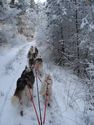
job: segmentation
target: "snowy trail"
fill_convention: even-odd
[[[0,67],[2,70],[2,72],[0,72],[0,76],[2,76],[0,80],[1,85],[0,86],[0,92],[1,90],[4,94],[5,95],[0,98],[0,125],[6,125],[4,124],[15,125],[20,125],[18,124],[25,125],[30,125],[32,122],[32,125],[36,125],[37,123],[36,117],[32,106],[27,108],[28,107],[24,108],[25,115],[23,116],[25,117],[21,117],[16,110],[16,108],[12,107],[11,102],[11,97],[13,94],[15,87],[17,78],[19,77],[22,71],[27,63],[26,55],[28,50],[30,46],[30,44],[26,44],[26,45],[21,46],[12,50],[7,54],[5,55],[6,59],[5,58],[1,60],[2,62],[2,66]],[[62,119],[61,115],[59,111],[58,106],[56,102],[53,102],[53,106],[50,108],[48,108],[47,112],[46,125],[60,125],[61,121],[59,124],[58,122],[57,114],[55,114],[56,111],[61,119]],[[44,109],[44,105],[42,101],[41,102],[42,110]],[[35,103],[37,103],[37,96],[35,99]],[[4,60],[4,64],[3,62]]]
[[[17,110],[17,107],[13,107],[11,103],[11,96],[13,95],[17,80],[24,68],[27,63],[27,53],[31,45],[35,45],[35,42],[33,42],[29,44],[25,44],[21,46],[14,48],[9,51],[9,53],[5,54],[3,58],[0,54],[1,61],[0,70],[1,70],[0,75],[0,91],[5,95],[1,96],[0,97],[0,125],[37,125],[37,122],[34,110],[32,105],[31,103],[29,107],[25,107],[24,105],[24,115],[22,118],[19,113],[19,107]],[[64,70],[62,71],[56,67],[52,66],[51,66],[48,68],[46,63],[44,63],[45,67],[45,71],[46,70],[52,74],[54,79],[53,90],[53,100],[51,105],[52,106],[47,108],[45,125],[60,125],[64,124],[65,125],[72,125],[70,124],[76,125],[80,125],[76,117],[78,117],[76,113],[75,113],[76,111],[73,112],[73,109],[69,108],[67,104],[68,98],[65,91],[67,91],[69,85],[71,89],[70,83],[75,84],[77,80],[77,78],[72,78],[73,76],[69,74],[65,71]],[[38,111],[37,97],[36,90],[36,84],[34,84],[34,96],[35,94],[34,100]],[[40,99],[42,115],[43,117],[44,107],[44,103],[42,97],[40,97]],[[73,94],[75,89],[75,85],[71,85],[74,86],[73,91],[73,93],[71,90],[72,96]],[[38,81],[40,87],[41,84],[39,80],[39,82]],[[64,77],[61,77],[61,73],[62,75]],[[83,122],[82,125],[84,125]]]
[[[4,96],[0,98],[0,122],[2,121],[2,117],[5,116],[6,112],[5,114],[4,111],[7,106],[8,109],[7,105],[8,103],[6,102],[10,101],[11,96],[13,93],[15,86],[16,81],[20,74],[24,68],[26,64],[27,58],[26,60],[26,55],[28,50],[30,46],[28,43],[27,45],[23,45],[18,48],[16,48],[12,50],[7,54],[5,55],[6,59],[5,61],[5,58],[0,61],[2,61],[1,65],[2,64],[1,68],[3,68],[3,70],[4,71],[0,72],[2,77],[0,80],[0,91],[4,93]],[[4,64],[3,62],[4,60]],[[7,113],[7,110],[6,111]]]
[[[5,97],[2,106],[1,106],[0,117],[3,111],[4,107],[10,92],[12,90],[12,87],[13,87],[13,82],[15,81],[15,78],[14,77],[16,75],[16,73],[14,73],[15,72],[15,70],[17,70],[18,71],[18,69],[16,69],[16,68],[19,68],[20,65],[21,65],[21,62],[20,61],[22,60],[20,58],[23,53],[23,51],[25,49],[25,46],[23,46],[23,47],[19,48],[19,50],[18,51],[14,58],[14,57],[5,65],[5,70],[3,74],[3,75],[6,74],[6,77],[9,77],[10,76],[11,78],[13,78],[13,82],[11,82],[11,84],[8,84],[8,90],[6,91]],[[13,66],[16,62],[18,62],[18,64],[17,63],[18,67],[15,67]],[[15,68],[14,70],[13,68]],[[6,88],[5,85],[4,86]],[[2,91],[4,91],[3,89]],[[18,60],[19,60],[19,63]],[[9,75],[7,76],[7,75]],[[25,54],[24,54],[25,55]],[[4,83],[4,82],[3,82]]]

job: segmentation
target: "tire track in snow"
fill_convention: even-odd
[[[51,106],[49,108],[47,105],[46,116],[45,125],[63,125],[60,123],[63,123],[63,118],[62,113],[58,104],[57,99],[56,101],[56,97],[53,91]],[[43,120],[43,116],[44,114],[43,115],[44,111],[44,101],[43,97],[40,96],[41,112],[42,114],[42,118]],[[41,84],[39,80],[39,89],[41,85]],[[34,102],[37,103],[37,102],[38,101]]]
[[[13,71],[17,69],[14,68],[17,68],[12,65],[15,64],[15,62],[18,62],[20,66],[21,63],[23,63],[18,61],[22,61],[21,60],[22,55],[24,55],[24,50],[26,47],[26,45],[23,46],[23,47],[19,49],[19,50],[13,59],[8,62],[5,67],[5,73],[7,74],[11,72],[9,71]]]
[[[49,121],[48,125],[61,125],[62,122],[63,124],[63,117],[59,106],[56,100],[56,99],[55,95],[54,95],[51,108],[48,107],[48,112],[46,113],[50,114],[49,117]]]

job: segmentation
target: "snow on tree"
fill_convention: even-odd
[[[94,85],[94,39],[94,1],[92,0],[67,0],[58,0],[51,1],[53,0],[47,0],[46,10],[47,20],[47,28],[44,28],[47,30],[46,33],[48,36],[45,37],[45,44],[49,44],[50,52],[51,59],[58,65],[70,67],[80,78],[83,78],[86,84],[83,85],[87,86],[86,97],[87,102],[89,102],[88,109],[86,110],[93,110],[94,108],[94,91],[93,93]]]
[[[90,42],[90,40],[88,40],[93,38],[93,35],[91,36],[88,34],[92,34],[93,30],[93,14],[94,14],[92,10],[93,10],[93,7],[94,1],[91,6],[89,3],[88,5],[86,1],[79,0],[81,1],[76,0],[72,1],[60,1],[62,0],[55,1],[47,0],[47,12],[46,12],[48,20],[48,27],[47,27],[49,34],[49,40],[51,41],[50,44],[53,49],[53,53],[52,57],[53,57],[56,63],[61,65],[65,63],[65,65],[71,66],[73,70],[79,74],[80,76],[81,77],[86,76],[86,68],[88,67],[87,60],[86,62],[88,53],[89,55],[88,51]],[[83,50],[81,44],[82,42],[80,41],[85,41],[85,45]],[[88,30],[84,28],[88,26]],[[90,30],[92,30],[91,33],[90,32]],[[63,45],[63,49],[59,49],[62,48]]]
[[[34,0],[30,0],[30,6],[31,8],[35,8],[35,4]]]
[[[15,1],[16,0],[11,0],[10,3],[10,4],[14,5]]]

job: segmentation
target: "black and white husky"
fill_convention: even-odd
[[[42,76],[43,72],[43,61],[42,57],[38,55],[39,51],[38,51],[37,47],[31,46],[31,47],[27,55],[28,62],[28,66],[30,69],[34,68],[32,69],[38,70],[40,75]]]
[[[35,79],[35,70],[40,71],[40,70],[42,66],[43,61],[41,57],[37,57],[34,61],[34,67],[32,68],[28,68],[27,65],[22,73],[20,79],[19,77],[16,84],[16,88],[12,98],[12,103],[13,105],[17,105],[17,104],[21,106],[22,107],[21,105],[28,105],[28,101],[29,103],[31,99],[31,95],[34,96],[33,95],[33,90]],[[20,114],[23,115],[23,111],[21,108]],[[30,91],[31,93],[31,94],[30,96]]]
[[[34,62],[36,58],[38,55],[38,51],[37,47],[31,46],[31,47],[27,55],[28,63],[29,68],[32,68],[34,66]]]
[[[28,102],[29,100],[30,102],[31,96],[30,98],[30,93],[29,93],[30,91],[32,95],[34,93],[32,93],[35,80],[35,78],[34,73],[32,69],[28,69],[27,66],[24,71],[22,73],[20,78],[18,78],[15,91],[13,96],[12,99],[12,104],[14,105],[18,105],[16,104],[21,105],[26,104],[27,106]],[[20,111],[21,109],[20,114],[23,115],[23,112],[21,108]]]

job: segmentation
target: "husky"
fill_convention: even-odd
[[[27,55],[28,61],[28,65],[31,69],[34,65],[34,61],[35,59],[38,55],[38,51],[37,47],[34,47],[32,45]]]
[[[31,97],[30,93],[30,91],[33,97],[33,88],[35,80],[35,72],[36,70],[40,72],[41,67],[42,69],[43,61],[41,57],[37,57],[34,61],[34,67],[30,68],[32,67],[28,67],[26,66],[20,77],[21,78],[18,78],[15,91],[13,96],[12,99],[12,103],[13,105],[17,105],[17,104],[21,106],[23,103],[28,104],[28,103],[31,99],[30,95]],[[23,115],[23,109],[21,109],[20,114],[22,117]]]
[[[52,83],[53,85],[52,76],[49,74],[45,74],[45,75],[42,85],[41,86],[40,93],[43,97],[45,101],[47,95],[47,105],[50,106],[50,102],[52,101]]]
[[[43,60],[41,56],[37,57],[34,61],[34,66],[35,70],[41,70],[41,69],[43,66]]]
[[[20,78],[18,78],[15,91],[13,96],[12,99],[12,104],[17,105],[18,104],[19,105],[23,105],[24,101],[27,105],[29,103],[26,101],[30,101],[31,98],[30,95],[29,91],[33,94],[32,90],[33,92],[34,81],[35,83],[35,78],[33,70],[30,69],[26,67],[24,71],[22,73]],[[21,116],[23,116],[23,110],[21,110],[20,113]]]
[[[36,58],[38,54],[38,50],[37,47],[34,47],[32,45],[27,55],[27,58]]]

